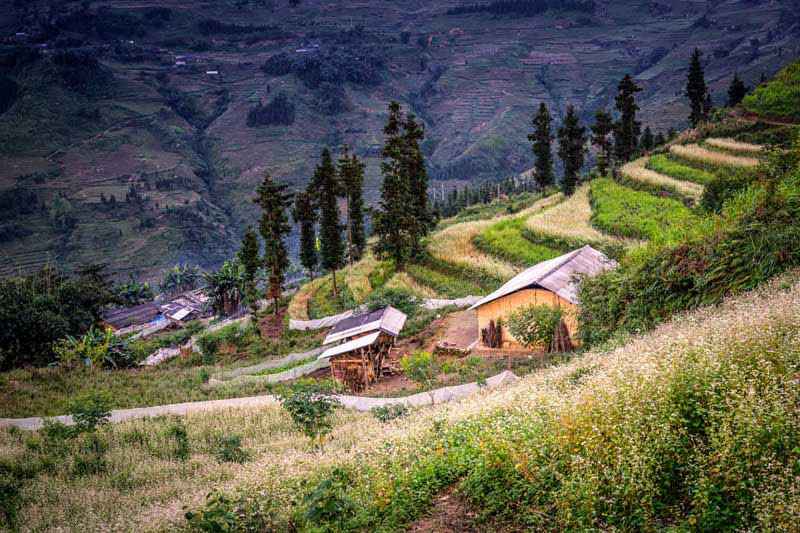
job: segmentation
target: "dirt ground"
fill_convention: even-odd
[[[485,533],[489,530],[478,528],[473,522],[477,514],[468,505],[455,489],[451,488],[434,498],[434,506],[430,513],[416,522],[408,529],[408,533]]]

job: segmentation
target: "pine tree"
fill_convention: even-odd
[[[702,53],[696,47],[692,54],[687,78],[686,95],[689,99],[691,108],[689,119],[692,127],[696,127],[705,117],[704,112],[704,106],[706,102],[707,91],[701,59]]]
[[[580,125],[574,106],[570,104],[567,109],[567,113],[561,126],[558,131],[559,148],[558,153],[563,163],[564,171],[562,186],[563,193],[568,196],[574,193],[578,179],[578,175],[585,159],[586,128]]]
[[[366,244],[366,239],[364,223],[364,203],[363,196],[364,164],[358,160],[357,156],[349,153],[347,146],[345,146],[342,154],[338,161],[337,172],[337,177],[344,191],[347,202],[347,214],[346,231],[349,260],[351,264],[362,257]]]
[[[414,113],[408,113],[403,124],[403,133],[402,140],[404,155],[404,161],[402,165],[402,172],[408,184],[412,200],[412,207],[414,223],[412,227],[413,234],[412,239],[412,256],[416,256],[420,251],[420,240],[428,234],[433,225],[433,219],[428,204],[428,186],[429,182],[424,155],[421,150],[420,144],[424,137],[424,128],[422,124],[417,122]]]
[[[612,155],[612,140],[608,137],[614,130],[614,123],[611,114],[604,110],[600,110],[595,113],[595,122],[591,128],[592,134],[591,142],[598,148],[597,169],[601,176],[605,176],[611,163]]]
[[[728,101],[727,103],[728,107],[733,107],[739,104],[743,100],[746,95],[748,90],[743,81],[738,77],[738,73],[736,71],[728,89]]]
[[[393,258],[397,271],[403,271],[416,246],[413,239],[417,236],[414,227],[416,223],[413,210],[408,208],[415,202],[404,168],[406,151],[401,131],[403,127],[403,115],[398,101],[392,101],[389,105],[389,117],[384,130],[386,138],[382,151],[381,169],[383,180],[379,209],[375,212],[373,226],[379,239],[375,249],[378,258]]]
[[[333,294],[338,297],[338,291],[336,279],[336,270],[342,267],[344,256],[344,243],[342,239],[342,228],[338,203],[338,199],[342,194],[342,190],[336,175],[336,169],[329,151],[326,146],[322,151],[320,158],[320,162],[316,168],[312,180],[318,194],[318,202],[320,214],[320,261],[322,269],[332,271]]]
[[[636,114],[639,108],[636,102],[636,94],[643,89],[638,86],[630,75],[626,74],[617,86],[618,91],[614,101],[620,117],[615,129],[615,149],[618,159],[625,162],[630,161],[636,153],[637,143],[641,128],[641,123],[636,120]]]
[[[648,151],[652,149],[655,145],[655,140],[651,128],[648,126],[646,126],[641,138],[641,143],[640,141],[641,146],[644,151]]]
[[[243,299],[245,304],[250,307],[253,318],[257,321],[259,295],[256,282],[256,277],[262,265],[262,261],[260,257],[260,246],[257,233],[253,230],[252,226],[249,225],[243,236],[241,247],[238,253],[239,260],[243,267]],[[260,330],[256,327],[256,331],[260,334]]]
[[[703,119],[706,120],[709,118],[713,109],[713,102],[711,94],[707,93],[704,101],[703,110]]]
[[[257,190],[254,202],[260,206],[262,211],[259,223],[259,231],[264,241],[265,246],[263,263],[268,273],[269,295],[274,301],[274,313],[278,314],[278,305],[284,280],[284,274],[289,265],[289,258],[284,239],[291,229],[286,211],[291,206],[292,194],[286,192],[287,186],[275,183],[267,173]]]
[[[655,136],[654,141],[654,147],[657,147],[662,145],[665,144],[666,140],[664,135],[662,132],[658,132]]]
[[[543,190],[555,182],[555,177],[553,169],[552,141],[553,137],[551,129],[552,118],[544,102],[541,102],[537,114],[531,119],[535,131],[527,136],[532,145],[532,150],[536,160],[534,165],[533,176],[539,188]]]
[[[295,196],[295,201],[292,215],[295,221],[300,227],[300,262],[305,267],[309,274],[310,279],[314,279],[314,272],[319,260],[316,245],[316,239],[315,224],[317,220],[317,214],[315,210],[311,193],[307,191],[299,193]]]

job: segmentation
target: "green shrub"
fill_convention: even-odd
[[[316,487],[303,496],[302,504],[303,506],[302,519],[322,532],[331,532],[350,531],[345,526],[348,520],[355,515],[355,502],[347,496],[352,483],[352,479],[348,471],[340,468],[335,468],[328,477],[324,478]]]
[[[189,442],[189,437],[182,419],[180,417],[176,417],[172,424],[167,429],[167,433],[175,447],[170,451],[173,458],[181,462],[187,461],[191,455],[191,448]]]
[[[395,274],[396,270],[393,260],[385,260],[379,262],[373,271],[369,275],[370,284],[374,292],[384,287],[391,277]]]
[[[708,183],[714,179],[714,174],[684,165],[664,155],[653,155],[648,160],[646,166],[649,169],[676,179],[694,182],[704,185]]]
[[[767,84],[759,87],[752,93],[744,97],[742,104],[747,110],[756,113],[780,116],[796,119],[800,118],[800,61],[790,65],[780,72]]]
[[[442,372],[442,365],[438,358],[430,352],[420,350],[416,350],[415,352],[402,358],[400,362],[403,373],[407,378],[422,387],[428,389],[431,396],[431,402],[433,403],[434,398],[432,390],[434,389],[437,375]]]
[[[234,532],[270,532],[279,530],[271,512],[272,506],[267,498],[262,495],[257,499],[242,497],[234,500],[218,493],[210,493],[207,497],[205,508],[200,512],[186,512],[185,516],[189,530],[193,532],[213,533]]]
[[[331,415],[339,405],[339,401],[331,395],[339,389],[339,385],[331,380],[308,380],[299,380],[291,385],[278,389],[276,396],[281,405],[289,414],[294,424],[304,435],[310,439],[312,446],[321,445],[323,437],[332,430]]]
[[[243,463],[249,460],[251,456],[250,452],[242,448],[241,440],[241,436],[237,435],[221,436],[218,441],[218,447],[215,452],[215,456],[219,462],[226,462]]]
[[[83,395],[73,400],[69,403],[68,412],[72,417],[74,424],[75,431],[79,433],[88,432],[93,432],[98,425],[107,424],[111,413],[110,407],[113,402],[109,393],[101,391],[94,391]]]
[[[756,178],[756,171],[751,169],[730,169],[716,174],[713,180],[706,184],[700,204],[702,208],[709,212],[716,213],[721,212],[724,203],[749,186]]]
[[[409,409],[405,404],[397,403],[393,403],[382,406],[380,406],[370,409],[370,413],[378,420],[384,423],[407,416]]]
[[[512,313],[507,320],[510,332],[520,343],[530,348],[537,346],[549,347],[553,340],[557,328],[563,320],[564,312],[562,308],[549,305],[531,305],[519,309]]]

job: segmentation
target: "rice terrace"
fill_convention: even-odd
[[[800,8],[796,1],[752,2],[551,0],[417,1],[223,0],[211,2],[116,0],[14,0],[0,16],[0,532],[48,532],[477,533],[500,532],[798,532],[800,521]]]

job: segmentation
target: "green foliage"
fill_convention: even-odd
[[[331,415],[339,405],[339,401],[332,394],[338,390],[339,385],[331,380],[298,380],[291,385],[280,388],[276,395],[283,408],[288,412],[294,424],[311,442],[312,446],[321,446],[324,436],[331,431],[332,427]]]
[[[532,144],[532,148],[535,159],[533,177],[540,189],[544,190],[555,183],[555,176],[553,170],[553,164],[552,145],[553,135],[551,130],[552,118],[544,102],[541,102],[537,113],[532,120],[534,131],[528,135],[528,139]]]
[[[350,288],[347,284],[342,284],[338,289],[338,294],[333,294],[333,285],[331,279],[325,279],[308,302],[308,310],[309,316],[313,319],[337,314],[349,309],[353,309],[357,304]]]
[[[167,427],[167,433],[173,442],[175,447],[170,451],[173,458],[181,462],[186,462],[191,456],[191,449],[189,441],[188,433],[181,417],[175,417],[174,421]]]
[[[299,360],[276,367],[267,369],[254,374],[252,375],[271,375],[281,373],[291,369],[311,363],[316,361],[316,357],[312,357],[308,358]]]
[[[389,280],[396,272],[393,260],[388,260],[380,261],[374,269],[369,275],[370,284],[374,292],[384,287]]]
[[[727,107],[733,107],[741,103],[747,94],[748,89],[742,80],[738,76],[738,72],[735,72],[727,91],[728,95]]]
[[[530,348],[538,346],[550,347],[557,327],[563,322],[564,312],[562,308],[549,305],[531,305],[514,311],[508,318],[508,324],[511,334],[524,345]]]
[[[112,287],[102,267],[88,266],[73,276],[67,276],[49,268],[28,276],[0,279],[0,322],[3,326],[0,330],[0,371],[25,366],[43,366],[56,361],[58,356],[53,350],[55,342],[69,335],[75,336],[82,335],[99,320],[102,308],[113,301]]]
[[[597,165],[597,171],[601,176],[605,176],[612,162],[612,140],[609,136],[614,132],[615,125],[611,114],[604,110],[598,110],[593,117],[595,121],[591,128],[592,133],[591,142],[598,148]]]
[[[84,335],[79,338],[68,336],[54,344],[53,350],[61,361],[66,363],[75,362],[98,367],[103,366],[109,354],[112,338],[112,334],[110,328],[106,328],[105,331],[96,330],[93,325],[89,329]]]
[[[526,221],[528,217],[515,217],[500,221],[490,226],[473,239],[473,244],[481,251],[507,261],[517,266],[523,267],[532,265],[559,255],[558,251],[552,249],[530,241],[525,238]]]
[[[266,510],[271,508],[270,502],[245,498],[232,499],[222,494],[216,493],[208,493],[205,508],[200,512],[185,512],[188,529],[193,532],[204,533],[223,533],[244,532],[251,533],[276,531],[277,527],[271,513]]]
[[[123,283],[118,283],[114,285],[114,298],[122,307],[132,307],[152,301],[155,298],[150,284],[146,281],[142,283],[136,281],[131,274],[127,282]]]
[[[273,125],[282,125],[287,126],[293,124],[295,119],[295,104],[283,93],[279,93],[273,97],[271,101],[266,105],[262,105],[260,101],[257,105],[248,112],[246,123],[247,127],[257,127]]]
[[[581,126],[574,106],[570,104],[562,124],[558,131],[558,154],[563,163],[564,171],[561,184],[562,192],[568,196],[574,193],[579,177],[579,173],[585,162],[586,144],[586,128]]]
[[[316,202],[320,210],[320,261],[322,269],[332,271],[333,289],[334,295],[339,295],[335,277],[337,269],[341,268],[343,264],[345,251],[339,215],[338,199],[341,195],[341,185],[337,179],[336,170],[329,151],[327,147],[322,150],[319,165],[315,168],[311,183],[313,188]]]
[[[409,408],[405,404],[399,403],[391,403],[386,405],[372,408],[370,412],[376,419],[384,423],[407,416],[409,412]]]
[[[654,155],[649,158],[646,165],[647,168],[659,173],[681,180],[689,181],[705,185],[709,183],[714,179],[715,175],[709,172],[681,164],[673,159],[664,155]]]
[[[238,256],[231,259],[226,260],[218,270],[204,273],[203,278],[205,287],[204,291],[209,297],[209,303],[217,314],[228,316],[239,313],[243,295],[246,289],[245,268]]]
[[[705,104],[708,92],[704,77],[703,67],[701,63],[702,52],[695,47],[691,58],[687,76],[687,82],[685,94],[689,98],[690,108],[690,112],[689,121],[694,128],[707,117],[704,111]]]
[[[300,261],[303,266],[307,270],[309,277],[313,279],[314,272],[319,260],[316,244],[316,237],[315,224],[317,220],[317,214],[315,210],[312,195],[307,191],[296,194],[294,208],[292,214],[294,220],[300,227]]]
[[[795,119],[800,118],[800,62],[795,62],[777,74],[768,84],[760,86],[751,94],[746,96],[743,101],[744,107],[750,112],[768,115],[772,115]]]
[[[269,175],[265,174],[264,179],[256,191],[256,197],[254,201],[261,209],[261,216],[259,222],[259,231],[265,243],[263,261],[267,274],[269,294],[276,303],[275,310],[277,314],[277,303],[280,298],[285,272],[289,265],[288,253],[284,239],[291,231],[286,211],[291,206],[292,193],[286,193],[288,186],[284,184],[279,185],[272,180]]]
[[[716,174],[712,180],[706,184],[704,190],[700,203],[701,207],[711,213],[720,213],[726,201],[732,199],[735,195],[744,190],[752,183],[756,180],[756,172],[751,169],[728,169],[723,172]]]
[[[367,308],[370,312],[390,306],[394,307],[410,317],[415,315],[420,309],[421,302],[417,296],[407,290],[396,288],[384,288],[373,292],[366,303]]]
[[[671,238],[695,219],[690,210],[678,201],[668,198],[659,198],[647,193],[623,187],[608,179],[598,179],[591,182],[592,225],[610,234],[633,238],[650,240],[658,237]]]
[[[450,271],[433,268],[426,263],[421,264],[412,264],[407,266],[407,272],[414,280],[424,286],[432,288],[436,293],[444,297],[451,298],[458,298],[470,295],[480,294],[485,292],[480,285],[470,280],[454,274]]]
[[[223,344],[234,347],[240,352],[247,350],[255,340],[257,328],[253,324],[243,327],[238,323],[234,323],[214,331],[208,332],[197,338],[197,345],[201,350],[206,363],[213,363],[219,351]]]
[[[215,451],[214,455],[220,463],[225,462],[232,462],[241,464],[248,461],[251,456],[250,452],[242,448],[241,440],[241,436],[237,435],[230,435],[228,436],[221,436],[218,440],[218,447]]]
[[[442,371],[442,364],[434,354],[420,350],[416,350],[415,352],[402,358],[400,362],[403,373],[406,377],[420,386],[429,389],[433,389],[436,380],[436,376]]]
[[[636,119],[636,114],[639,109],[635,99],[637,93],[643,90],[637,85],[630,74],[626,74],[617,86],[617,93],[615,97],[615,104],[620,116],[619,120],[615,125],[615,150],[617,158],[624,162],[630,161],[637,151],[639,134],[641,130],[641,124]]]
[[[262,266],[262,262],[260,256],[260,247],[257,234],[249,225],[243,236],[241,247],[237,256],[242,266],[242,277],[241,290],[244,303],[249,306],[254,317],[257,317],[258,304],[260,299],[260,295],[257,286],[257,275]]]
[[[83,395],[71,401],[69,405],[68,412],[72,417],[75,429],[78,433],[94,431],[98,425],[107,424],[110,416],[111,397],[108,392],[94,391]]]
[[[334,533],[351,530],[345,527],[346,521],[355,514],[355,502],[347,496],[352,480],[348,471],[341,468],[334,468],[330,475],[322,480],[317,486],[303,496],[302,505],[303,505],[302,518],[316,529],[314,531]]]
[[[164,272],[164,277],[159,286],[160,290],[169,295],[174,295],[197,288],[201,278],[200,268],[195,265],[182,264],[178,263],[172,269]]]

